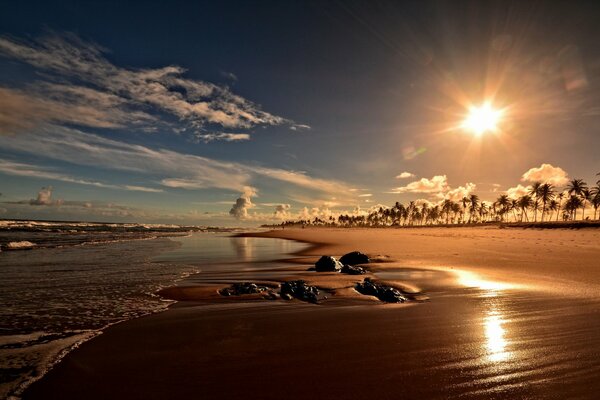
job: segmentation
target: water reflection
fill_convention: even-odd
[[[489,361],[494,362],[506,361],[509,357],[510,352],[506,351],[507,341],[505,337],[506,331],[503,325],[507,322],[503,318],[501,313],[495,309],[490,309],[484,320],[484,329],[486,341],[485,345],[487,352],[487,357]]]
[[[516,288],[516,286],[511,284],[494,281],[487,280],[482,278],[476,274],[468,271],[458,270],[454,272],[458,275],[458,282],[465,287],[481,289],[483,292],[481,297],[494,297],[498,295],[498,292],[508,289]]]
[[[234,250],[236,254],[238,260],[246,262],[252,260],[254,255],[254,246],[249,237],[230,237],[230,243]]]

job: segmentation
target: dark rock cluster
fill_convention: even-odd
[[[223,296],[230,296],[234,295],[235,296],[246,294],[250,294],[259,293],[263,292],[269,289],[268,287],[264,286],[259,286],[253,283],[249,282],[242,282],[240,283],[234,283],[229,287],[219,290],[219,294]]]
[[[291,300],[294,298],[313,303],[318,303],[319,297],[319,291],[317,287],[308,285],[302,280],[295,280],[297,281],[282,282],[279,295],[275,291],[275,289],[266,286],[262,286],[249,282],[235,283],[228,287],[218,290],[219,294],[226,297],[262,293],[264,299],[271,300],[276,300],[280,298],[284,300]]]
[[[365,274],[366,270],[363,268],[358,266],[344,265],[340,271],[342,273],[352,275],[356,275]]]
[[[292,281],[285,282],[281,284],[281,298],[287,300],[291,300],[292,298],[296,298],[300,300],[309,302],[313,303],[317,303],[318,299],[319,291],[317,287],[308,285],[302,280],[298,280]]]
[[[315,264],[315,268],[317,272],[340,272],[344,265],[334,257],[330,256],[322,256]]]
[[[358,251],[353,251],[342,256],[339,261],[343,264],[353,266],[361,264],[366,264],[370,262],[369,257],[366,255]]]
[[[400,291],[392,287],[379,284],[372,281],[368,278],[365,278],[363,283],[358,283],[355,288],[360,293],[364,295],[368,295],[377,297],[381,301],[392,303],[402,303],[408,300]]]
[[[356,275],[365,274],[366,272],[365,268],[357,266],[359,264],[364,264],[369,263],[369,257],[359,251],[354,251],[341,257],[339,261],[334,257],[330,256],[322,256],[315,264],[315,268],[316,272],[339,272],[352,275]]]

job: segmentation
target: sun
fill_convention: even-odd
[[[498,130],[498,125],[502,117],[503,110],[498,110],[493,108],[490,103],[485,103],[477,107],[474,106],[470,108],[467,116],[462,125],[464,129],[471,131],[474,135],[479,136],[487,132]]]

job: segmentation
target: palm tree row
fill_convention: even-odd
[[[472,224],[492,222],[537,222],[539,217],[540,221],[576,221],[581,208],[581,220],[586,220],[585,213],[586,206],[591,205],[594,211],[593,220],[599,218],[598,208],[600,208],[600,180],[590,189],[582,179],[572,179],[564,190],[560,191],[551,183],[534,182],[527,193],[517,198],[512,198],[505,194],[501,195],[493,202],[483,201],[474,193],[457,201],[446,199],[435,206],[427,203],[417,204],[414,200],[405,205],[397,202],[391,207],[381,207],[365,215],[354,215],[342,214],[336,218],[332,216],[326,219],[316,217],[312,220],[290,221],[283,224],[303,224],[341,226],[408,226],[449,224]]]

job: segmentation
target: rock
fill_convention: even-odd
[[[268,300],[277,300],[278,298],[277,294],[272,291],[268,291],[264,296],[265,299]]]
[[[341,270],[340,272],[345,274],[356,275],[365,274],[366,270],[365,269],[361,267],[348,265],[344,265]]]
[[[368,295],[377,297],[381,301],[392,303],[404,302],[408,300],[400,291],[392,287],[378,284],[373,282],[368,278],[365,278],[363,283],[358,283],[355,288],[358,292],[364,295]]]
[[[287,300],[292,300],[293,298],[290,294],[286,293],[282,293],[281,296],[282,299]]]
[[[368,256],[358,251],[353,251],[342,256],[339,261],[343,264],[346,264],[352,266],[360,264],[366,264],[370,261]]]
[[[229,296],[234,295],[236,296],[246,294],[260,293],[269,289],[264,286],[259,286],[253,283],[249,282],[243,282],[241,283],[233,283],[230,287],[219,290],[219,294],[223,296]]]
[[[343,264],[335,258],[331,256],[322,256],[315,264],[315,268],[317,272],[338,272],[343,268]]]
[[[301,300],[313,303],[317,303],[318,301],[319,290],[314,286],[310,286],[306,284],[303,280],[298,280],[294,281],[283,282],[281,285],[281,298],[287,299],[292,297]]]
[[[383,301],[392,303],[403,302],[407,300],[398,290],[390,287],[387,287],[383,292],[379,298]]]

